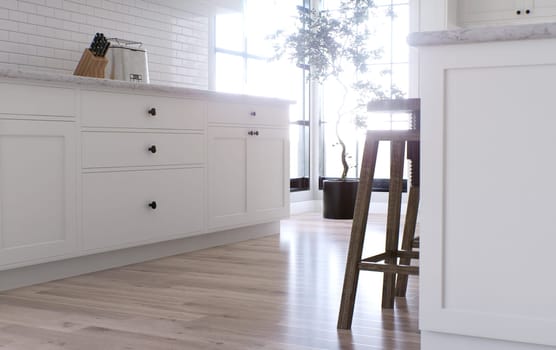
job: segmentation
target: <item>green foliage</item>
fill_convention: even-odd
[[[358,127],[366,127],[366,120],[364,116],[367,102],[373,99],[383,99],[401,95],[395,89],[387,94],[382,87],[365,78],[369,76],[369,62],[381,57],[383,49],[369,48],[372,34],[368,27],[370,11],[375,7],[373,0],[341,0],[338,10],[321,10],[298,7],[297,20],[297,26],[292,33],[279,32],[274,35],[276,58],[287,57],[299,67],[308,68],[308,80],[322,84],[331,79],[337,81],[344,89],[343,104],[337,112],[336,131],[337,143],[341,148],[341,160],[343,168],[342,178],[346,178],[349,167],[347,160],[349,156],[339,131],[339,125],[348,114],[351,121]],[[346,108],[346,103],[348,94],[352,96],[351,106]],[[354,81],[350,86],[346,85],[345,80]]]
[[[308,79],[322,83],[331,77],[339,77],[347,69],[354,73],[366,73],[368,69],[368,63],[370,59],[380,57],[380,50],[368,50],[368,42],[370,34],[367,25],[370,9],[374,7],[373,0],[345,0],[341,2],[338,10],[332,11],[309,9],[298,6],[297,29],[291,33],[277,33],[277,43],[275,47],[278,57],[286,55],[299,66],[306,66],[310,67]]]

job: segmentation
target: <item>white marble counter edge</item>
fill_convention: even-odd
[[[247,95],[227,93],[165,85],[154,84],[134,83],[114,80],[93,78],[70,75],[66,75],[32,71],[26,71],[0,68],[0,78],[17,79],[22,80],[75,84],[86,87],[95,88],[105,88],[128,89],[136,90],[145,92],[164,93],[175,95],[186,98],[205,98],[244,101],[249,101],[265,103],[293,104],[296,101],[275,98]]]
[[[459,44],[503,41],[520,40],[541,39],[556,38],[556,23],[539,23],[537,24],[510,25],[475,28],[466,28],[451,30],[410,33],[407,40],[409,45],[417,47],[422,46],[448,45]]]

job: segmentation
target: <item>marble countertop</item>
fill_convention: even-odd
[[[241,102],[266,103],[296,103],[293,101],[282,99],[238,94],[224,93],[212,91],[156,84],[135,83],[115,80],[84,77],[79,76],[47,73],[43,72],[27,71],[0,68],[0,78],[5,78],[44,82],[74,84],[88,88],[105,88],[128,89],[146,93],[162,93],[174,95],[182,97],[224,100],[228,100]]]
[[[410,45],[415,47],[424,46],[446,45],[487,42],[538,39],[556,38],[556,23],[539,23],[535,24],[515,25],[494,26],[475,28],[464,28],[452,30],[421,32],[415,32],[410,34],[407,40]]]

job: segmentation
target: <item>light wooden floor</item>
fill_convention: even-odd
[[[351,221],[322,220],[317,213],[294,217],[283,222],[280,235],[200,251],[20,289],[0,294],[0,349],[59,349],[94,350],[133,349],[159,350],[166,349],[383,349],[410,350],[419,349],[417,277],[411,277],[407,299],[398,299],[395,310],[380,311],[382,274],[362,271],[352,331],[337,331],[336,323]],[[365,250],[367,254],[384,249],[383,232],[385,216],[371,217]]]

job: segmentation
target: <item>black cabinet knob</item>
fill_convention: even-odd
[[[516,13],[517,15],[521,15],[521,10],[517,10]]]
[[[156,145],[152,145],[152,146],[148,148],[148,152],[149,151],[154,154],[155,152],[156,154],[157,150]]]
[[[254,134],[255,136],[259,136],[259,131],[255,131]]]
[[[526,14],[530,14],[531,13],[530,9],[528,9],[524,12],[526,12]]]
[[[156,108],[152,107],[154,108],[152,108],[148,110],[148,114],[150,114],[152,116],[156,116],[157,112],[156,113]]]
[[[255,115],[256,117],[256,113],[257,112],[254,111],[250,112],[250,115],[254,117]]]
[[[248,135],[253,136],[254,134],[254,132],[252,131],[248,131]]]
[[[156,201],[153,201],[147,205],[154,210],[157,208],[157,204]]]

